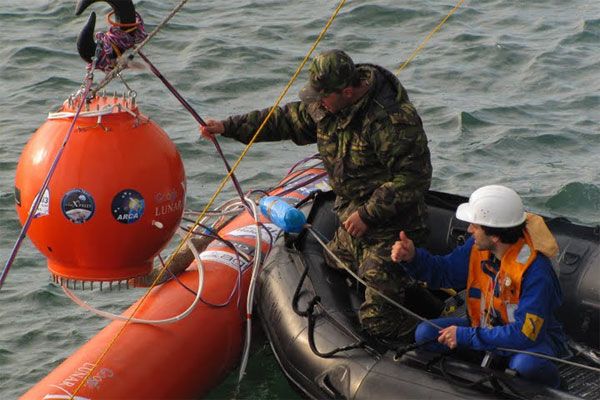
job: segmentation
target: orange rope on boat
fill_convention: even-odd
[[[122,53],[121,52],[117,46],[113,43],[110,43],[112,48],[113,48],[114,52],[116,53],[118,57],[120,57]]]

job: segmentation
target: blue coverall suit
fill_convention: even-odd
[[[564,336],[561,325],[554,316],[554,312],[563,300],[559,283],[549,259],[540,252],[523,275],[519,302],[514,314],[515,322],[489,328],[470,327],[469,318],[439,318],[431,321],[442,328],[457,325],[457,347],[483,351],[494,350],[500,347],[539,353],[551,356],[558,356],[564,353]],[[466,286],[469,269],[469,260],[474,241],[472,236],[466,243],[445,256],[435,256],[421,248],[417,248],[414,259],[405,265],[407,272],[418,280],[426,282],[431,289],[446,288],[462,288]],[[557,367],[550,360],[524,354],[497,351],[494,353],[509,357],[509,368],[515,370],[524,378],[558,388],[560,380]],[[544,319],[541,330],[533,341],[522,332],[527,312]],[[417,343],[431,341],[439,336],[439,330],[428,323],[423,322],[418,326],[415,334]],[[440,352],[447,351],[448,347],[436,342],[425,347],[430,350]]]

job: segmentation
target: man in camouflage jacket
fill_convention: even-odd
[[[289,103],[275,110],[256,141],[276,141],[288,139],[299,145],[316,143],[333,189],[337,196],[335,206],[341,225],[328,246],[336,255],[374,288],[402,303],[409,280],[401,269],[394,267],[390,257],[390,249],[402,229],[423,244],[427,234],[424,194],[430,186],[432,169],[427,141],[420,117],[409,99],[405,89],[391,72],[379,66],[368,64],[355,64],[344,51],[331,50],[322,53],[313,60],[309,70],[310,81],[300,92],[301,101]],[[367,287],[364,301],[359,311],[359,318],[364,330],[375,336],[394,339],[410,330],[416,323]],[[203,136],[218,134],[246,143],[250,141],[269,111],[265,109],[227,118],[222,121],[210,120],[200,129]],[[329,265],[336,267],[336,262],[325,253]]]

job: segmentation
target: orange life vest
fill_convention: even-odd
[[[490,263],[492,253],[488,251],[480,251],[475,244],[470,253],[469,272],[467,282],[467,309],[472,327],[490,327],[491,309],[495,310],[494,315],[499,316],[504,325],[514,321],[514,312],[517,307],[520,296],[522,279],[523,275],[538,254],[533,245],[530,237],[525,229],[525,237],[521,238],[506,251],[501,260],[500,267],[497,273]]]

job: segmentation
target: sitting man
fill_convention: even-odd
[[[431,289],[450,287],[459,288],[466,287],[468,318],[449,317],[432,320],[441,330],[425,322],[419,325],[415,334],[417,343],[434,342],[423,347],[440,352],[450,349],[459,348],[487,351],[503,348],[522,350],[553,356],[562,354],[564,339],[562,327],[553,314],[562,301],[560,285],[549,259],[557,254],[558,246],[541,217],[525,213],[520,197],[511,189],[496,184],[480,188],[472,193],[468,203],[461,204],[456,211],[456,218],[470,223],[468,231],[472,236],[463,244],[446,256],[435,256],[421,248],[417,248],[404,232],[400,232],[400,239],[392,247],[392,259],[396,262],[404,261],[407,272],[418,279],[427,282]],[[508,357],[508,366],[524,378],[554,387],[559,385],[558,369],[550,360],[530,355],[497,350],[493,353]]]

